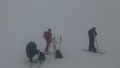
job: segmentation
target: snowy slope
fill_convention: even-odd
[[[1,0],[0,3],[0,68],[29,68],[30,63],[26,56],[25,49],[26,46],[29,41],[33,41],[36,42],[38,48],[42,51],[44,50],[46,44],[44,39],[43,36],[43,32],[49,28],[49,26],[52,30],[53,36],[54,34],[59,41],[59,36],[63,36],[61,47],[61,51],[63,54],[64,58],[62,59],[56,59],[52,56],[51,55],[50,60],[45,62],[41,67],[42,68],[94,68],[119,68],[120,66],[120,44],[119,46],[120,34],[120,11],[120,0],[68,0],[19,0]],[[107,53],[102,55],[98,54],[90,53],[82,51],[82,49],[84,49],[88,47],[88,37],[87,32],[91,27],[96,26],[98,34],[97,38],[99,47],[101,51],[105,51]]]

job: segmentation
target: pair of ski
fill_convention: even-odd
[[[53,43],[54,54],[56,51],[56,44],[60,45],[59,46],[59,50],[60,50],[62,37],[60,35],[60,38],[59,42],[57,42],[55,36],[53,37],[53,41],[52,45]]]
[[[30,64],[29,68],[35,68],[33,67],[37,68],[40,68],[41,66],[44,62],[45,61],[40,62],[40,60],[38,60],[34,61],[34,62]]]
[[[99,52],[93,52],[86,49],[81,50],[84,51],[94,53],[101,54],[105,54],[107,52],[103,52],[97,51]]]

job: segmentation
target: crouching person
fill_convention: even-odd
[[[39,51],[38,54],[38,59],[40,63],[44,62],[46,59],[45,54],[44,53]]]
[[[35,42],[30,41],[27,45],[26,48],[27,59],[28,58],[29,58],[31,63],[33,63],[33,59],[32,59],[37,53],[38,55],[39,50],[37,50],[37,47]]]

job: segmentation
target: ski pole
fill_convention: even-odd
[[[98,48],[97,38],[95,38],[95,40],[98,52],[99,52],[99,46]]]
[[[50,43],[49,50],[49,59],[47,60],[50,60],[50,55],[51,49],[51,45]]]

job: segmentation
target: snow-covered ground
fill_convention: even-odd
[[[45,62],[41,67],[42,68],[120,68],[120,29],[120,0],[0,0],[0,68],[29,68],[30,63],[26,56],[25,49],[26,46],[29,41],[33,41],[36,42],[38,49],[42,50],[43,52],[46,44],[45,41],[43,37],[43,32],[47,30],[49,28],[53,29],[52,30],[53,35],[55,35],[59,42],[59,36],[62,36],[61,51],[64,57],[63,59],[55,59],[54,56],[51,56],[50,59]],[[98,45],[101,51],[105,51],[107,53],[102,55],[100,54],[90,53],[82,51],[82,49],[86,49],[88,46],[88,35],[87,33],[89,29],[93,27],[94,25],[97,29],[98,34],[97,38],[98,42]]]

